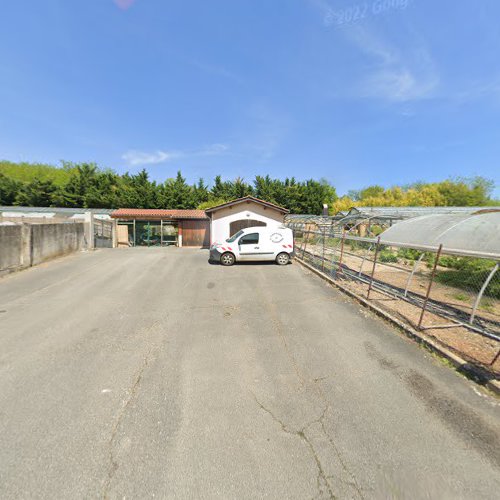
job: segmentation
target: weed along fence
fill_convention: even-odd
[[[291,219],[287,224],[294,230],[297,258],[324,272],[342,286],[371,301],[395,317],[424,332],[446,346],[458,352],[470,361],[499,374],[500,372],[500,212],[480,211],[474,214],[436,214],[406,219],[386,226],[341,218]]]

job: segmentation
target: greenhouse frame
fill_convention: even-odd
[[[289,215],[285,223],[294,230],[297,257],[328,275],[336,281],[364,295],[370,300],[377,300],[398,315],[403,316],[417,329],[431,331],[462,328],[490,339],[497,345],[492,364],[499,361],[500,347],[500,210],[492,208],[445,208],[414,217],[421,210],[390,208],[365,210],[357,209],[330,217]]]

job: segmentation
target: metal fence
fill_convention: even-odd
[[[98,219],[94,218],[93,226],[94,228],[94,244],[95,248],[113,248],[113,237],[114,225],[113,221]]]
[[[289,225],[294,231],[296,257],[331,276],[336,282],[371,301],[396,317],[423,331],[469,358],[500,372],[500,274],[498,261],[452,255],[442,246],[435,252],[423,252],[413,248],[389,246],[380,243],[380,238],[354,236],[344,229],[341,233],[338,227],[307,224],[293,225]]]

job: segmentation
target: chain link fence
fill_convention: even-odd
[[[498,261],[453,255],[441,246],[437,251],[422,252],[414,248],[381,245],[379,238],[354,236],[347,231],[339,232],[338,227],[301,224],[291,226],[294,231],[296,257],[329,275],[342,286],[369,300],[399,319],[422,331],[471,360],[500,373],[500,273]]]

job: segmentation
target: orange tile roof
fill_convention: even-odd
[[[207,219],[207,216],[204,210],[184,210],[176,209],[172,210],[154,209],[120,208],[111,213],[111,218],[136,219]]]

